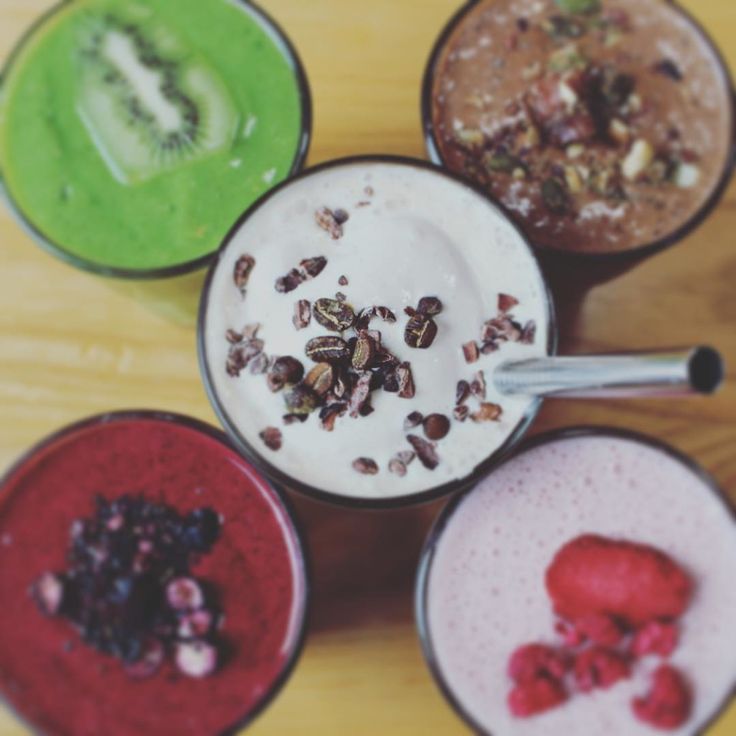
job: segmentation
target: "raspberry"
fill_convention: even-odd
[[[682,674],[676,669],[669,665],[661,665],[653,674],[651,690],[644,696],[632,699],[632,709],[637,718],[655,727],[662,729],[676,729],[686,722],[690,715],[692,704],[692,693]]]
[[[651,621],[637,631],[632,641],[631,650],[635,656],[640,657],[649,654],[655,654],[665,657],[670,656],[677,647],[679,640],[679,631],[676,623],[661,621]]]
[[[555,625],[555,630],[562,638],[567,647],[576,648],[585,642],[586,636],[572,624],[568,622],[560,620]]]
[[[553,680],[562,680],[569,666],[569,661],[561,651],[542,644],[527,644],[516,649],[511,655],[508,665],[508,675],[517,683],[525,683],[533,681],[541,677],[546,677]]]
[[[615,540],[593,535],[583,535],[569,542],[558,551],[546,573],[546,586],[557,614],[572,621],[596,614],[608,614],[629,625],[640,626],[653,619],[665,619],[678,618],[686,609],[691,599],[693,585],[687,573],[669,557],[659,550],[650,546]]]
[[[629,664],[623,656],[615,651],[598,646],[594,646],[580,653],[575,659],[574,670],[575,679],[579,688],[582,692],[588,692],[596,688],[607,689],[622,679],[628,678],[630,674]]]
[[[510,711],[516,717],[529,717],[557,707],[567,700],[568,696],[564,686],[558,681],[542,676],[517,685],[510,692],[507,700]]]

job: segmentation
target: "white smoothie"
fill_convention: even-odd
[[[496,208],[470,188],[426,169],[398,163],[360,162],[325,169],[295,181],[272,196],[245,221],[222,254],[212,280],[204,325],[204,350],[214,392],[242,437],[272,465],[304,483],[336,494],[375,499],[414,494],[466,476],[501,445],[532,407],[528,397],[502,397],[493,389],[491,374],[500,361],[546,355],[549,318],[546,292],[538,267],[519,233]],[[401,361],[409,361],[416,390],[412,399],[378,389],[372,392],[373,413],[364,417],[339,416],[332,432],[321,428],[317,410],[302,423],[284,424],[285,405],[282,392],[269,392],[264,375],[252,375],[247,368],[237,377],[227,374],[227,331],[256,323],[267,356],[293,356],[302,362],[307,372],[315,364],[305,356],[305,343],[318,336],[336,336],[312,318],[307,328],[296,330],[293,319],[296,301],[335,297],[340,291],[356,312],[371,306],[386,306],[397,316],[394,324],[374,317],[368,329],[380,331],[383,345]],[[432,471],[415,458],[401,478],[387,469],[390,461],[400,451],[411,450],[403,423],[410,412],[441,413],[452,421],[448,435],[435,443],[440,462]],[[461,346],[477,339],[483,323],[498,315],[498,293],[510,294],[519,302],[509,312],[520,325],[536,322],[536,337],[531,344],[509,341],[469,365]],[[497,421],[454,420],[457,381],[470,380],[482,370],[488,387],[485,401],[501,405],[503,414]],[[426,349],[412,348],[404,341],[405,307],[416,308],[421,297],[439,297],[444,308],[434,319],[438,329],[435,341]],[[274,283],[306,258],[324,257],[328,263],[320,273],[288,293],[278,293]],[[325,207],[349,214],[338,240],[316,223],[315,212]],[[255,260],[244,297],[233,281],[234,264],[246,253]],[[259,435],[267,427],[278,428],[284,436],[279,450],[268,449]],[[357,458],[371,458],[379,468],[375,475],[360,474],[352,466]],[[472,414],[478,406],[473,396],[466,402]],[[424,437],[421,425],[409,432]]]
[[[651,736],[661,732],[636,719],[630,708],[631,698],[647,693],[650,673],[662,660],[651,655],[639,661],[630,680],[622,680],[609,689],[575,694],[563,705],[529,718],[513,718],[505,702],[512,684],[506,673],[509,656],[518,646],[531,642],[562,644],[554,632],[555,620],[545,586],[545,572],[557,550],[579,535],[590,533],[651,545],[665,552],[686,569],[695,583],[695,597],[680,622],[681,641],[669,661],[685,675],[693,689],[694,705],[691,717],[680,729],[665,732],[685,736],[697,732],[724,700],[736,679],[736,644],[731,627],[736,617],[736,588],[732,583],[736,562],[736,535],[733,520],[716,493],[685,465],[658,450],[638,442],[605,436],[589,436],[555,441],[526,452],[500,467],[461,502],[439,539],[429,573],[426,615],[431,641],[441,671],[455,697],[478,724],[496,736],[622,736]]]

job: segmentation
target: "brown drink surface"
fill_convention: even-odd
[[[729,81],[711,44],[679,10],[659,0],[590,0],[591,11],[580,13],[564,12],[565,0],[482,0],[466,14],[449,37],[435,63],[432,93],[432,121],[441,157],[448,167],[474,179],[509,208],[536,246],[586,252],[622,251],[653,243],[677,231],[697,214],[718,186],[732,151],[732,101]]]

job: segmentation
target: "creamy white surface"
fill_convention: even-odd
[[[495,736],[529,736],[557,734],[568,736],[651,736],[661,732],[635,719],[629,706],[632,698],[649,690],[648,676],[661,660],[648,656],[631,680],[618,683],[609,690],[575,695],[563,706],[529,719],[513,719],[505,703],[511,684],[505,672],[509,656],[518,645],[531,642],[561,643],[554,633],[554,619],[544,584],[545,571],[558,548],[581,533],[594,533],[650,544],[667,552],[690,572],[697,584],[693,603],[682,619],[681,643],[670,660],[691,680],[695,696],[693,717],[681,728],[667,733],[683,736],[691,734],[710,717],[728,693],[736,676],[736,642],[731,629],[736,616],[736,588],[733,584],[736,555],[735,525],[716,495],[683,464],[647,446],[626,440],[599,437],[564,440],[529,451],[501,467],[462,502],[439,541],[428,584],[428,622],[440,666],[453,691],[470,714]]]
[[[499,397],[490,382],[492,368],[502,361],[545,354],[548,315],[544,290],[537,266],[516,231],[494,207],[470,189],[443,176],[403,164],[359,163],[325,170],[297,181],[273,196],[244,223],[221,258],[212,282],[205,325],[206,354],[216,393],[243,437],[271,463],[291,476],[325,490],[344,495],[377,498],[416,493],[465,476],[500,446],[531,406],[527,397]],[[303,424],[283,425],[284,404],[282,395],[269,393],[263,376],[251,376],[247,369],[237,379],[227,375],[225,368],[228,346],[224,331],[258,321],[267,355],[292,355],[303,362],[307,371],[313,364],[304,354],[305,343],[314,336],[332,334],[313,320],[307,329],[296,331],[291,320],[298,299],[333,298],[339,290],[356,310],[373,305],[387,306],[398,316],[395,325],[374,318],[369,327],[381,331],[384,345],[398,357],[411,363],[417,394],[411,401],[380,390],[372,392],[373,413],[365,418],[338,417],[333,433],[321,429],[316,412]],[[502,404],[504,412],[501,422],[453,422],[449,435],[438,443],[440,465],[432,472],[415,460],[402,479],[388,472],[388,461],[400,450],[409,449],[402,423],[410,411],[439,412],[452,418],[457,380],[472,378],[476,370],[485,370],[489,401]],[[538,324],[535,345],[510,344],[468,366],[460,348],[467,340],[478,340],[482,323],[497,314],[498,292],[510,293],[521,301],[511,314],[522,324],[533,318]],[[422,296],[439,296],[445,308],[436,319],[439,330],[435,343],[427,350],[408,348],[403,339],[406,306],[415,307]],[[321,274],[286,295],[275,292],[274,282],[306,257],[326,256],[327,266]],[[315,223],[314,211],[323,206],[345,209],[350,214],[341,240],[334,240]],[[234,262],[246,252],[257,260],[244,300],[232,281]],[[267,450],[258,435],[267,425],[281,428],[284,438],[282,450]],[[377,476],[363,476],[352,469],[352,461],[359,457],[372,457],[381,468]],[[347,287],[337,284],[341,274],[350,279]]]

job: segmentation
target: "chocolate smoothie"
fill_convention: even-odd
[[[510,209],[536,246],[579,252],[623,252],[666,240],[694,224],[722,186],[732,161],[733,111],[730,81],[717,52],[695,23],[671,3],[647,0],[482,0],[462,16],[440,50],[430,71],[432,133],[439,157],[451,169],[469,176],[498,198]]]

